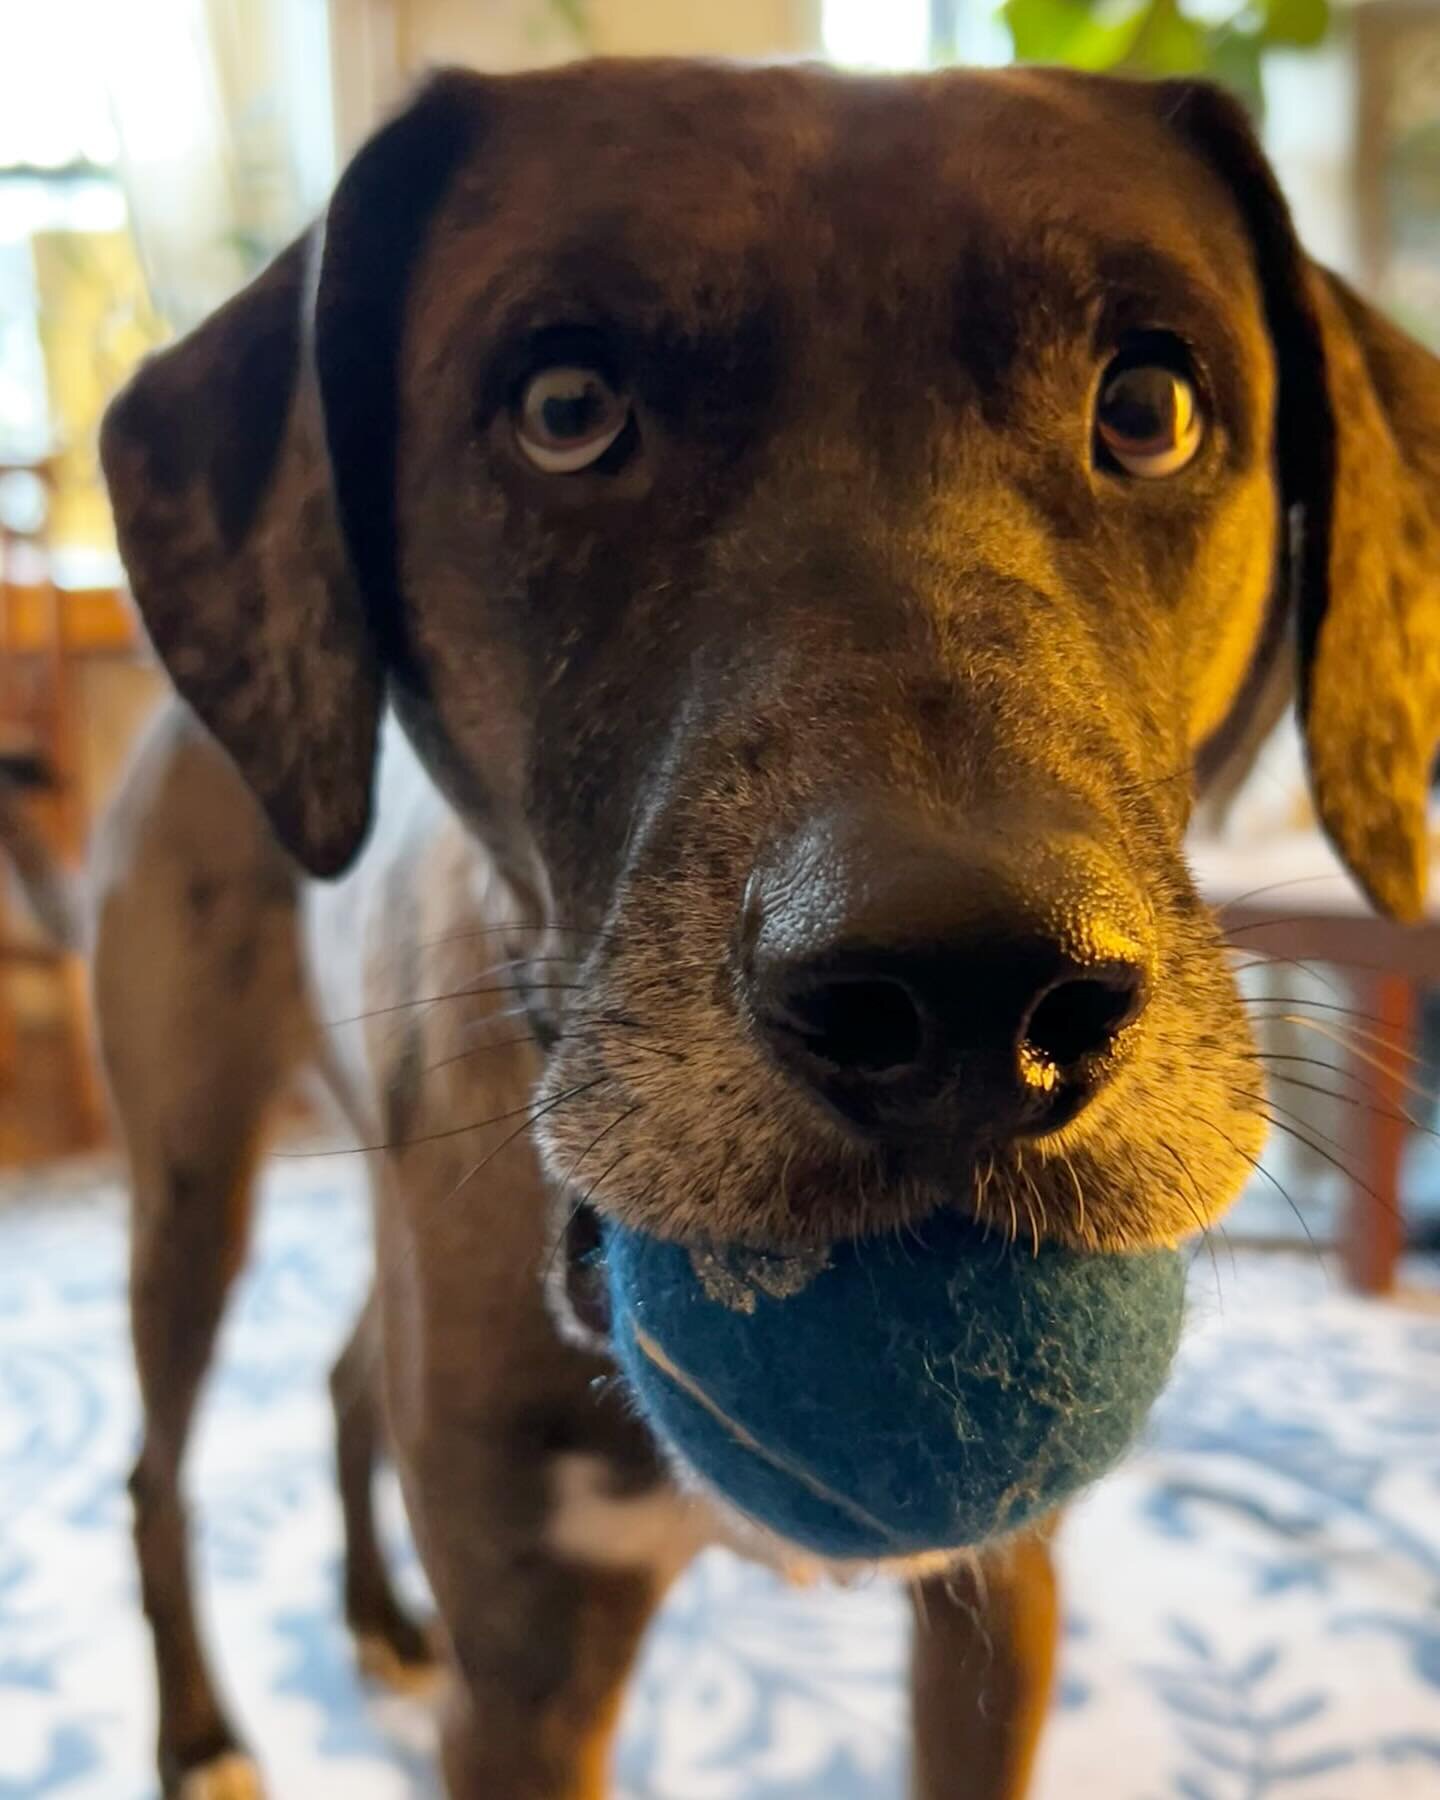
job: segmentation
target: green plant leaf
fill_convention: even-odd
[[[1261,37],[1267,46],[1287,46],[1311,48],[1319,44],[1325,37],[1330,25],[1330,0],[1263,0],[1261,15]]]
[[[583,45],[588,43],[590,27],[588,0],[548,0],[549,7],[559,18],[566,29]]]
[[[1240,99],[1257,123],[1264,119],[1264,94],[1261,68],[1262,44],[1258,34],[1231,26],[1223,26],[1209,34],[1207,45],[1208,71]]]
[[[1053,62],[1093,71],[1119,68],[1148,75],[1211,75],[1233,90],[1257,119],[1263,116],[1262,52],[1273,46],[1311,48],[1323,41],[1332,21],[1332,0],[1236,0],[1228,16],[1217,17],[1211,5],[1204,21],[1186,12],[1181,0],[1004,0],[998,15],[1008,28],[1017,61]]]
[[[1115,7],[1086,0],[1006,0],[999,12],[1009,30],[1017,59],[1028,62],[1050,62],[1090,71],[1102,71],[1123,62],[1142,24],[1147,9],[1144,5],[1117,13]]]
[[[1125,69],[1149,75],[1166,76],[1203,73],[1209,65],[1204,31],[1195,21],[1182,13],[1176,0],[1151,0],[1142,15],[1140,27],[1123,61]]]

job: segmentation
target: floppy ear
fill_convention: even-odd
[[[1428,861],[1426,803],[1440,727],[1440,361],[1361,300],[1344,282],[1304,257],[1282,196],[1239,105],[1205,83],[1159,83],[1160,102],[1167,118],[1226,182],[1249,227],[1279,373],[1277,448],[1282,496],[1290,522],[1299,708],[1316,806],[1326,831],[1359,883],[1379,909],[1406,920],[1423,911]]]
[[[432,214],[478,126],[480,80],[453,72],[436,78],[361,150],[342,178],[324,220],[198,329],[147,363],[109,407],[100,444],[123,558],[144,623],[176,686],[236,762],[264,805],[280,840],[313,874],[337,874],[356,855],[368,826],[377,735],[387,676],[414,679],[406,661],[394,506],[399,352],[409,280]]]

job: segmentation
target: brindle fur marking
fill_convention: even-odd
[[[1140,85],[1029,70],[863,81],[811,69],[598,63],[501,80],[443,75],[360,154],[319,227],[210,322],[143,370],[109,415],[102,445],[128,571],[157,650],[225,755],[177,710],[149,740],[101,843],[96,974],[104,1049],[135,1172],[135,1338],[147,1415],[136,1522],[161,1684],[160,1766],[170,1794],[233,1782],[241,1764],[194,1629],[178,1475],[191,1410],[244,1234],[246,1180],[269,1097],[291,1069],[318,1056],[360,1142],[399,1133],[376,1167],[377,1328],[387,1429],[443,1624],[451,1682],[444,1764],[456,1800],[578,1800],[598,1794],[614,1706],[645,1621],[700,1530],[598,1352],[561,1335],[540,1292],[572,1201],[677,1235],[799,1246],[961,1205],[1000,1228],[1096,1248],[1169,1242],[1228,1203],[1263,1135],[1256,1067],[1216,930],[1181,854],[1196,753],[1228,731],[1281,582],[1322,816],[1362,883],[1396,913],[1419,905],[1424,786],[1440,724],[1440,372],[1305,257],[1239,109],[1197,84]],[[739,960],[746,888],[820,820],[857,802],[888,830],[947,834],[956,867],[1040,871],[1069,842],[1124,895],[1147,960],[1148,1002],[1110,1085],[1061,1132],[997,1146],[948,1126],[880,1152],[842,1130],[760,1046]],[[1048,1678],[1054,1622],[1049,1555],[1040,1539],[1003,1552],[986,1579],[924,1580],[916,1653],[917,1787],[926,1800],[1002,1800],[1024,1783]],[[1092,462],[1091,403],[1100,367],[1128,330],[1160,327],[1190,344],[1211,425],[1205,451],[1184,479],[1126,483]],[[628,461],[559,481],[518,453],[511,407],[538,358],[601,357],[637,408]],[[662,1530],[605,1532],[591,1555],[567,1472],[598,1467]],[[370,1423],[351,1413],[343,1456],[359,1545]],[[376,1565],[351,1546],[362,1612],[397,1630]],[[386,699],[411,741],[373,762]]]

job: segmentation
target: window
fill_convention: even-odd
[[[161,333],[150,307],[116,170],[118,147],[87,0],[50,0],[45,7],[0,0],[0,329],[0,457],[10,464],[51,459],[56,479],[50,522],[57,545],[79,551],[108,549],[111,530],[96,459],[95,430],[104,399]]]
[[[837,63],[859,69],[895,70],[920,69],[957,60],[971,64],[998,64],[1010,60],[1009,36],[995,15],[993,0],[823,0],[821,15],[823,45],[827,56]]]
[[[105,402],[140,356],[170,333],[199,321],[274,254],[320,206],[334,176],[327,2],[317,0],[0,0],[0,446],[53,448],[58,486],[52,524],[62,545],[109,544],[109,523],[95,455],[96,428]]]

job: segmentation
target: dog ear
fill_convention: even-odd
[[[1440,725],[1440,360],[1384,319],[1338,278],[1307,259],[1299,247],[1284,199],[1239,105],[1204,83],[1168,82],[1156,89],[1164,115],[1225,181],[1248,224],[1279,373],[1277,451],[1282,497],[1290,524],[1290,569],[1299,660],[1297,698],[1316,806],[1326,830],[1358,882],[1381,910],[1406,920],[1423,911],[1428,861],[1426,805]]]
[[[407,677],[394,502],[400,344],[409,279],[431,216],[478,126],[480,79],[450,72],[433,79],[408,107],[364,146],[342,178],[323,220],[199,328],[148,362],[112,404],[102,427],[101,449],[123,558],[146,629],[179,690],[235,761],[265,806],[280,841],[313,874],[338,874],[356,855],[368,827],[377,738],[387,676]]]

